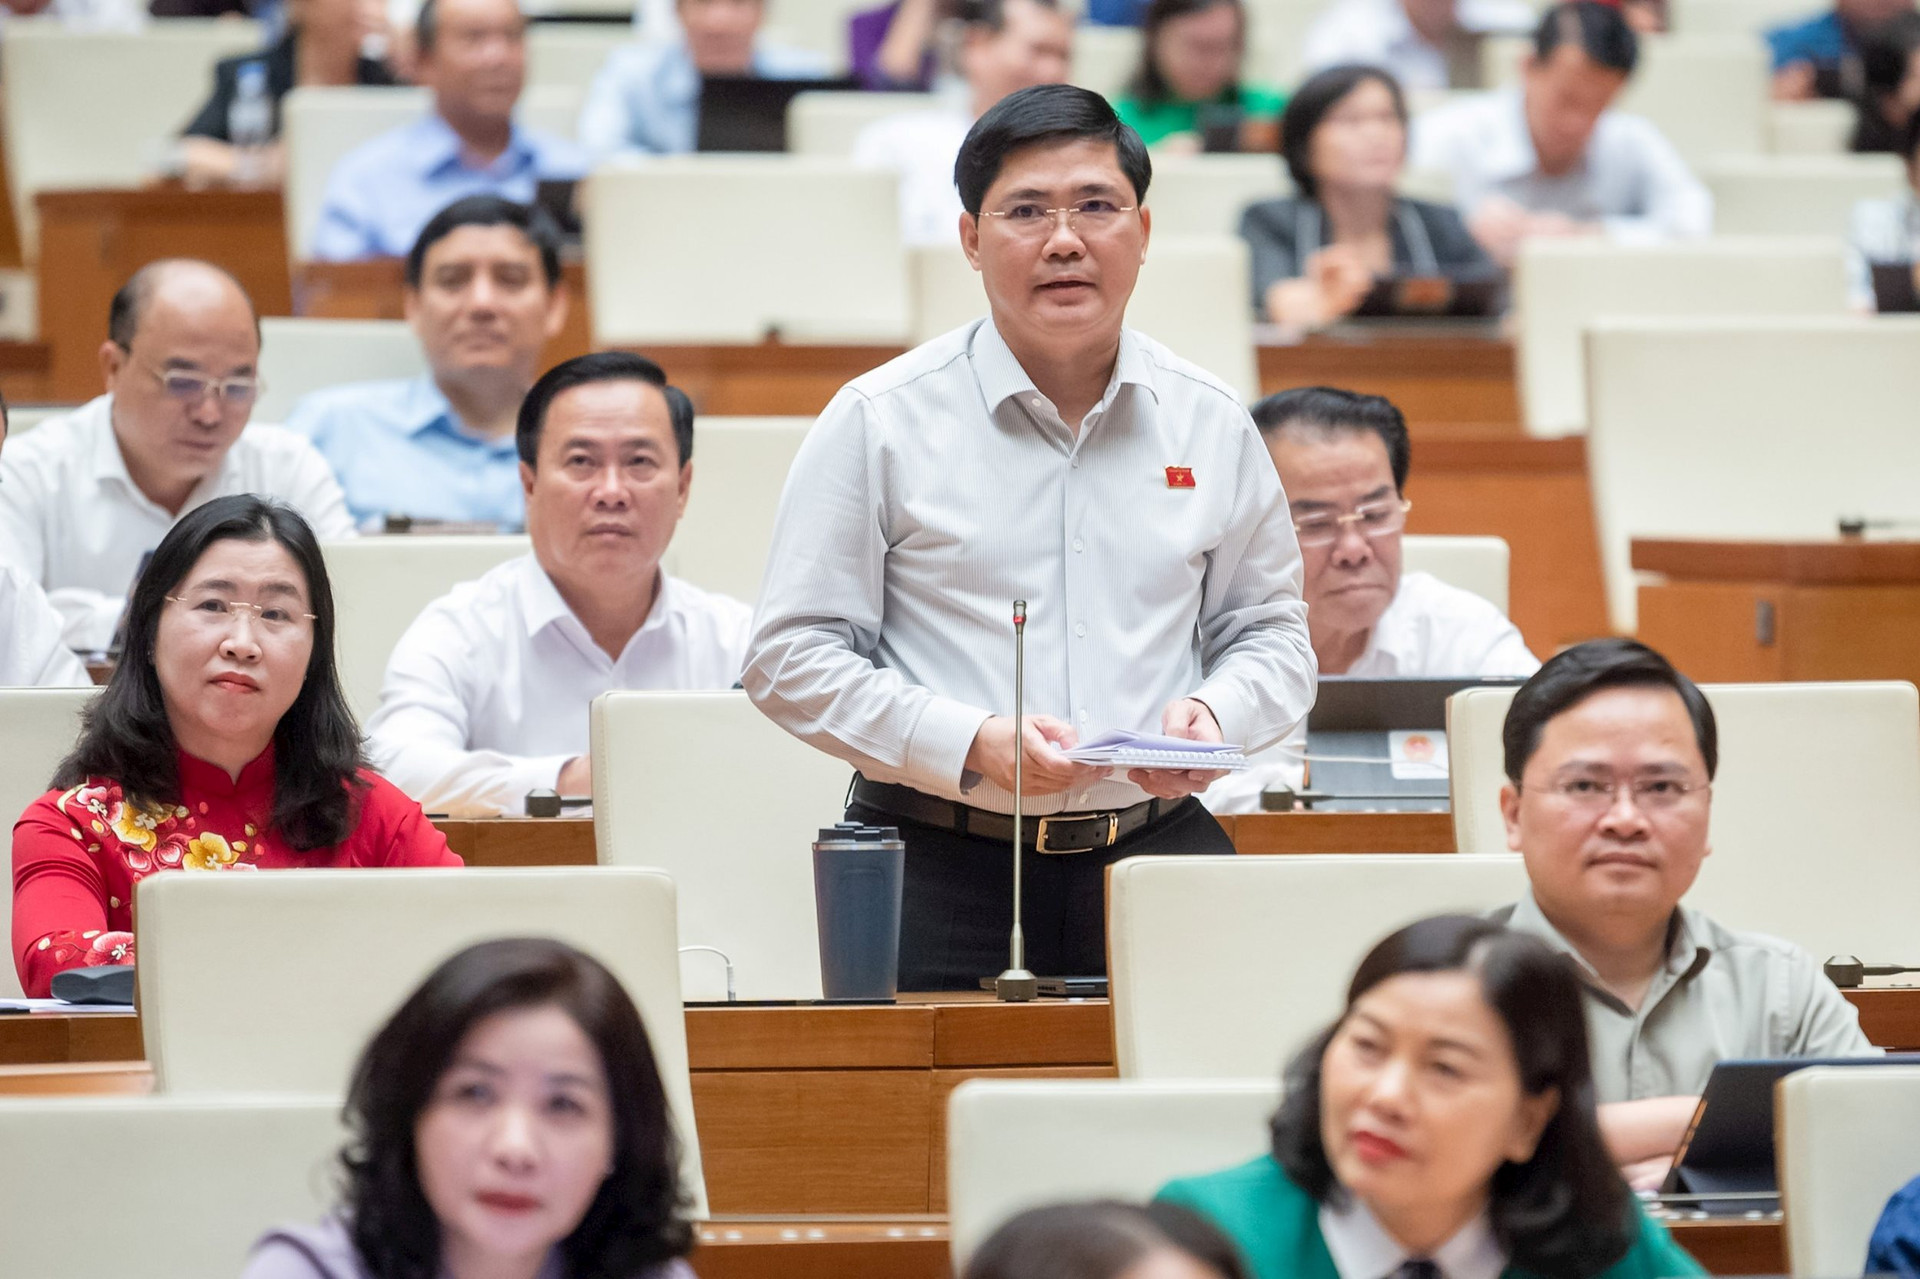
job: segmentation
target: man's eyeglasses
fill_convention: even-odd
[[[185,370],[163,370],[148,368],[148,372],[155,376],[169,397],[187,404],[199,405],[210,392],[225,406],[236,408],[251,407],[264,385],[260,378],[251,376],[220,379]]]
[[[186,609],[188,617],[203,630],[227,633],[238,617],[247,616],[264,633],[277,637],[290,637],[301,632],[317,618],[315,613],[301,611],[284,604],[261,604],[228,599],[211,593],[164,597],[169,601],[180,604]]]
[[[1008,230],[1024,238],[1038,239],[1051,236],[1063,218],[1067,230],[1089,235],[1098,235],[1117,226],[1125,215],[1135,212],[1137,206],[1120,206],[1107,199],[1090,199],[1062,208],[1046,208],[1036,203],[1019,203],[1000,210],[983,210],[979,217],[998,219]]]
[[[1404,529],[1412,503],[1404,498],[1365,504],[1348,513],[1315,513],[1293,521],[1299,545],[1304,549],[1331,545],[1339,540],[1345,526],[1352,525],[1364,536],[1371,539],[1398,532]]]
[[[1657,776],[1632,778],[1624,782],[1610,775],[1582,774],[1557,778],[1536,789],[1542,789],[1570,806],[1589,811],[1602,811],[1614,805],[1623,786],[1630,794],[1633,804],[1644,813],[1654,814],[1674,810],[1696,796],[1708,793],[1711,785],[1678,777]]]

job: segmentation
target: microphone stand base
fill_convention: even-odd
[[[1038,977],[1026,969],[1007,969],[994,980],[994,990],[997,999],[1002,1002],[1029,1002],[1038,997]]]

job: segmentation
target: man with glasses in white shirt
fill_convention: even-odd
[[[601,352],[565,361],[536,381],[521,405],[516,434],[531,550],[428,605],[405,633],[389,659],[379,709],[367,724],[369,755],[378,769],[428,810],[464,816],[520,815],[529,790],[553,789],[565,796],[590,795],[589,708],[595,696],[614,689],[727,689],[739,679],[752,617],[748,605],[669,576],[659,567],[690,494],[694,433],[693,405],[652,361],[631,353]]]
[[[1109,729],[1262,747],[1288,731],[1312,702],[1314,671],[1288,504],[1245,411],[1224,384],[1121,322],[1148,245],[1150,161],[1139,138],[1096,93],[1054,84],[1012,93],[975,123],[957,157],[958,239],[983,281],[991,316],[926,344],[843,387],[801,446],[782,498],[743,685],[774,722],[858,769],[847,819],[899,828],[907,848],[899,979],[903,989],[967,989],[1007,967],[1015,754],[1023,763],[1027,967],[1044,976],[1105,972],[1104,868],[1128,854],[1232,851],[1223,831],[1193,796],[1218,772],[1132,769],[1122,777],[1064,753]],[[1027,601],[1024,723],[1014,723],[1014,600]]]
[[[1656,652],[1630,639],[1603,639],[1580,644],[1553,657],[1516,694],[1502,730],[1506,775],[1500,798],[1510,848],[1524,856],[1531,892],[1494,916],[1514,929],[1535,933],[1574,959],[1583,987],[1602,1132],[1635,1189],[1653,1188],[1663,1180],[1714,1064],[1722,1059],[1874,1055],[1855,1011],[1803,949],[1776,938],[1731,930],[1681,903],[1709,852],[1711,788],[1717,765],[1717,725],[1700,689]]]
[[[1381,678],[1528,676],[1540,666],[1517,628],[1492,602],[1422,572],[1402,572],[1402,537],[1411,503],[1404,496],[1412,452],[1404,416],[1383,397],[1324,387],[1306,387],[1276,393],[1251,409],[1288,498],[1304,564],[1304,592],[1312,641],[1321,675]],[[1247,771],[1228,775],[1208,789],[1202,800],[1215,813],[1259,812],[1262,791],[1299,785],[1304,771],[1305,733],[1296,731]]]
[[[248,424],[259,389],[259,325],[251,301],[231,275],[205,262],[169,258],[143,267],[115,294],[100,354],[107,392],[70,413],[45,421],[0,458],[0,560],[21,569],[41,585],[66,621],[65,642],[78,649],[104,649],[111,641],[129,586],[144,558],[181,515],[218,496],[246,493],[281,499],[299,510],[320,539],[352,536],[353,523],[331,470],[309,442],[277,426]]]
[[[0,562],[0,688],[44,686],[87,687],[93,684],[86,668],[62,639],[65,623],[38,585],[11,564]],[[4,445],[9,426],[6,402],[0,398],[0,446]]]

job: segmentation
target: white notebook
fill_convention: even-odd
[[[1073,761],[1122,769],[1149,769],[1242,771],[1250,766],[1239,746],[1114,730],[1064,753]]]

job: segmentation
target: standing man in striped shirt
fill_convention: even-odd
[[[1136,769],[1123,775],[1069,761],[1064,752],[1106,730],[1125,729],[1257,748],[1280,738],[1308,711],[1316,673],[1301,594],[1301,561],[1284,496],[1247,412],[1219,381],[1122,322],[1148,246],[1150,161],[1139,139],[1097,94],[1056,84],[1011,94],[976,122],[956,160],[960,241],[984,283],[991,316],[919,347],[843,387],[802,446],[784,492],[743,682],[756,704],[785,729],[858,768],[847,819],[899,827],[908,849],[899,981],[904,989],[965,989],[1004,968],[1009,919],[1014,758],[1020,751],[1027,796],[1025,928],[1032,970],[1047,976],[1105,972],[1104,867],[1131,854],[1232,852],[1222,830],[1194,798],[1218,773]],[[1013,600],[1028,602],[1026,720],[1013,723]]]

